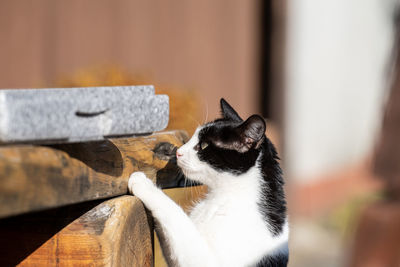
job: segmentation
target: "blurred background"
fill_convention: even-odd
[[[219,115],[219,99],[224,96],[243,118],[257,112],[267,118],[267,133],[279,149],[285,174],[291,225],[290,266],[400,266],[400,180],[398,144],[400,117],[400,77],[397,59],[396,33],[400,32],[396,0],[204,0],[200,1],[132,0],[80,0],[58,1],[48,0],[24,1],[2,0],[0,4],[0,88],[24,88],[154,84],[157,93],[170,95],[171,118],[168,129],[185,129],[190,135],[198,125]],[[187,205],[193,195],[200,196],[201,188],[167,192],[183,205]],[[158,257],[156,266],[163,266]]]

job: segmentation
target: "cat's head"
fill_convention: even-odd
[[[177,150],[177,162],[185,174],[189,179],[209,185],[215,182],[211,179],[215,179],[221,174],[239,175],[248,171],[251,167],[255,166],[260,150],[262,144],[266,138],[264,133],[266,128],[265,120],[258,115],[252,115],[244,121],[232,107],[222,98],[220,102],[222,117],[199,127],[189,141]]]

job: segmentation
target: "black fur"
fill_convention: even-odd
[[[288,263],[288,254],[276,254],[278,255],[267,256],[263,258],[260,262],[256,264],[256,267],[286,267]]]
[[[275,235],[278,235],[282,230],[285,221],[287,209],[286,208],[286,202],[283,187],[284,183],[282,175],[282,171],[278,162],[279,159],[275,147],[267,137],[262,145],[261,164],[264,182],[262,190],[262,198],[259,203],[260,210],[270,227],[271,232]]]
[[[203,129],[199,132],[199,143],[195,148],[198,152],[199,159],[207,163],[216,170],[228,172],[237,175],[247,172],[251,167],[255,166],[257,160],[260,160],[260,167],[263,178],[262,193],[262,197],[259,201],[259,209],[261,214],[264,218],[273,234],[277,235],[282,232],[286,217],[286,205],[285,196],[283,188],[284,183],[277,153],[274,146],[264,133],[265,129],[265,122],[260,123],[257,115],[254,115],[244,122],[229,104],[225,100],[221,99],[221,108],[223,117],[205,125]],[[256,124],[250,127],[243,127],[249,121]],[[200,147],[204,141],[208,145],[203,149]],[[251,134],[250,143],[244,144],[250,141],[245,137]],[[253,132],[246,132],[248,128]],[[256,133],[262,130],[262,133]]]
[[[220,103],[222,116],[227,119],[230,120],[238,122],[241,122],[242,120],[242,119],[238,114],[228,103],[225,99],[221,98]]]
[[[199,149],[198,153],[199,159],[207,163],[218,171],[227,171],[236,174],[242,174],[249,170],[256,162],[259,152],[258,150],[250,150],[244,153],[241,153],[233,149],[222,148],[217,144],[222,142],[226,144],[235,141],[232,133],[234,126],[238,126],[240,124],[231,122],[224,120],[219,120],[202,129],[199,134],[199,143],[204,142],[208,143],[208,146],[203,150]]]

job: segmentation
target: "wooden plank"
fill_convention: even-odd
[[[80,204],[50,211],[41,212],[0,220],[0,266],[129,266],[153,266],[153,235],[152,231],[153,225],[141,202],[135,196],[122,196],[100,203],[96,202]],[[74,220],[79,213],[83,214]]]
[[[69,204],[127,194],[127,183],[130,174],[134,171],[140,170],[144,172],[159,184],[172,185],[181,178],[178,169],[174,163],[175,147],[180,146],[188,138],[183,131],[172,131],[153,134],[153,135],[130,138],[111,139],[104,141],[88,143],[68,144],[51,146],[39,146],[25,145],[0,147],[0,218],[19,214],[30,211],[35,211]]]

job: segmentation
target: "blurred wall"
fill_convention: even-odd
[[[258,87],[258,1],[224,0],[182,1],[149,0],[145,1],[133,0],[92,0],[82,1],[78,0],[60,1],[47,0],[25,1],[4,0],[0,1],[0,88],[13,88],[47,86],[61,75],[68,75],[79,69],[105,64],[116,64],[133,73],[151,77],[157,83],[181,88],[198,90],[201,94],[199,102],[209,114],[209,120],[218,114],[218,100],[223,96],[230,100],[241,114],[247,115],[258,111],[257,91]]]
[[[303,182],[325,172],[344,167],[365,158],[372,150],[380,123],[385,89],[389,84],[388,77],[389,66],[388,62],[392,39],[392,31],[393,1],[373,0],[294,0],[288,2],[287,81],[285,123],[285,148],[286,169],[290,176],[299,178]]]

